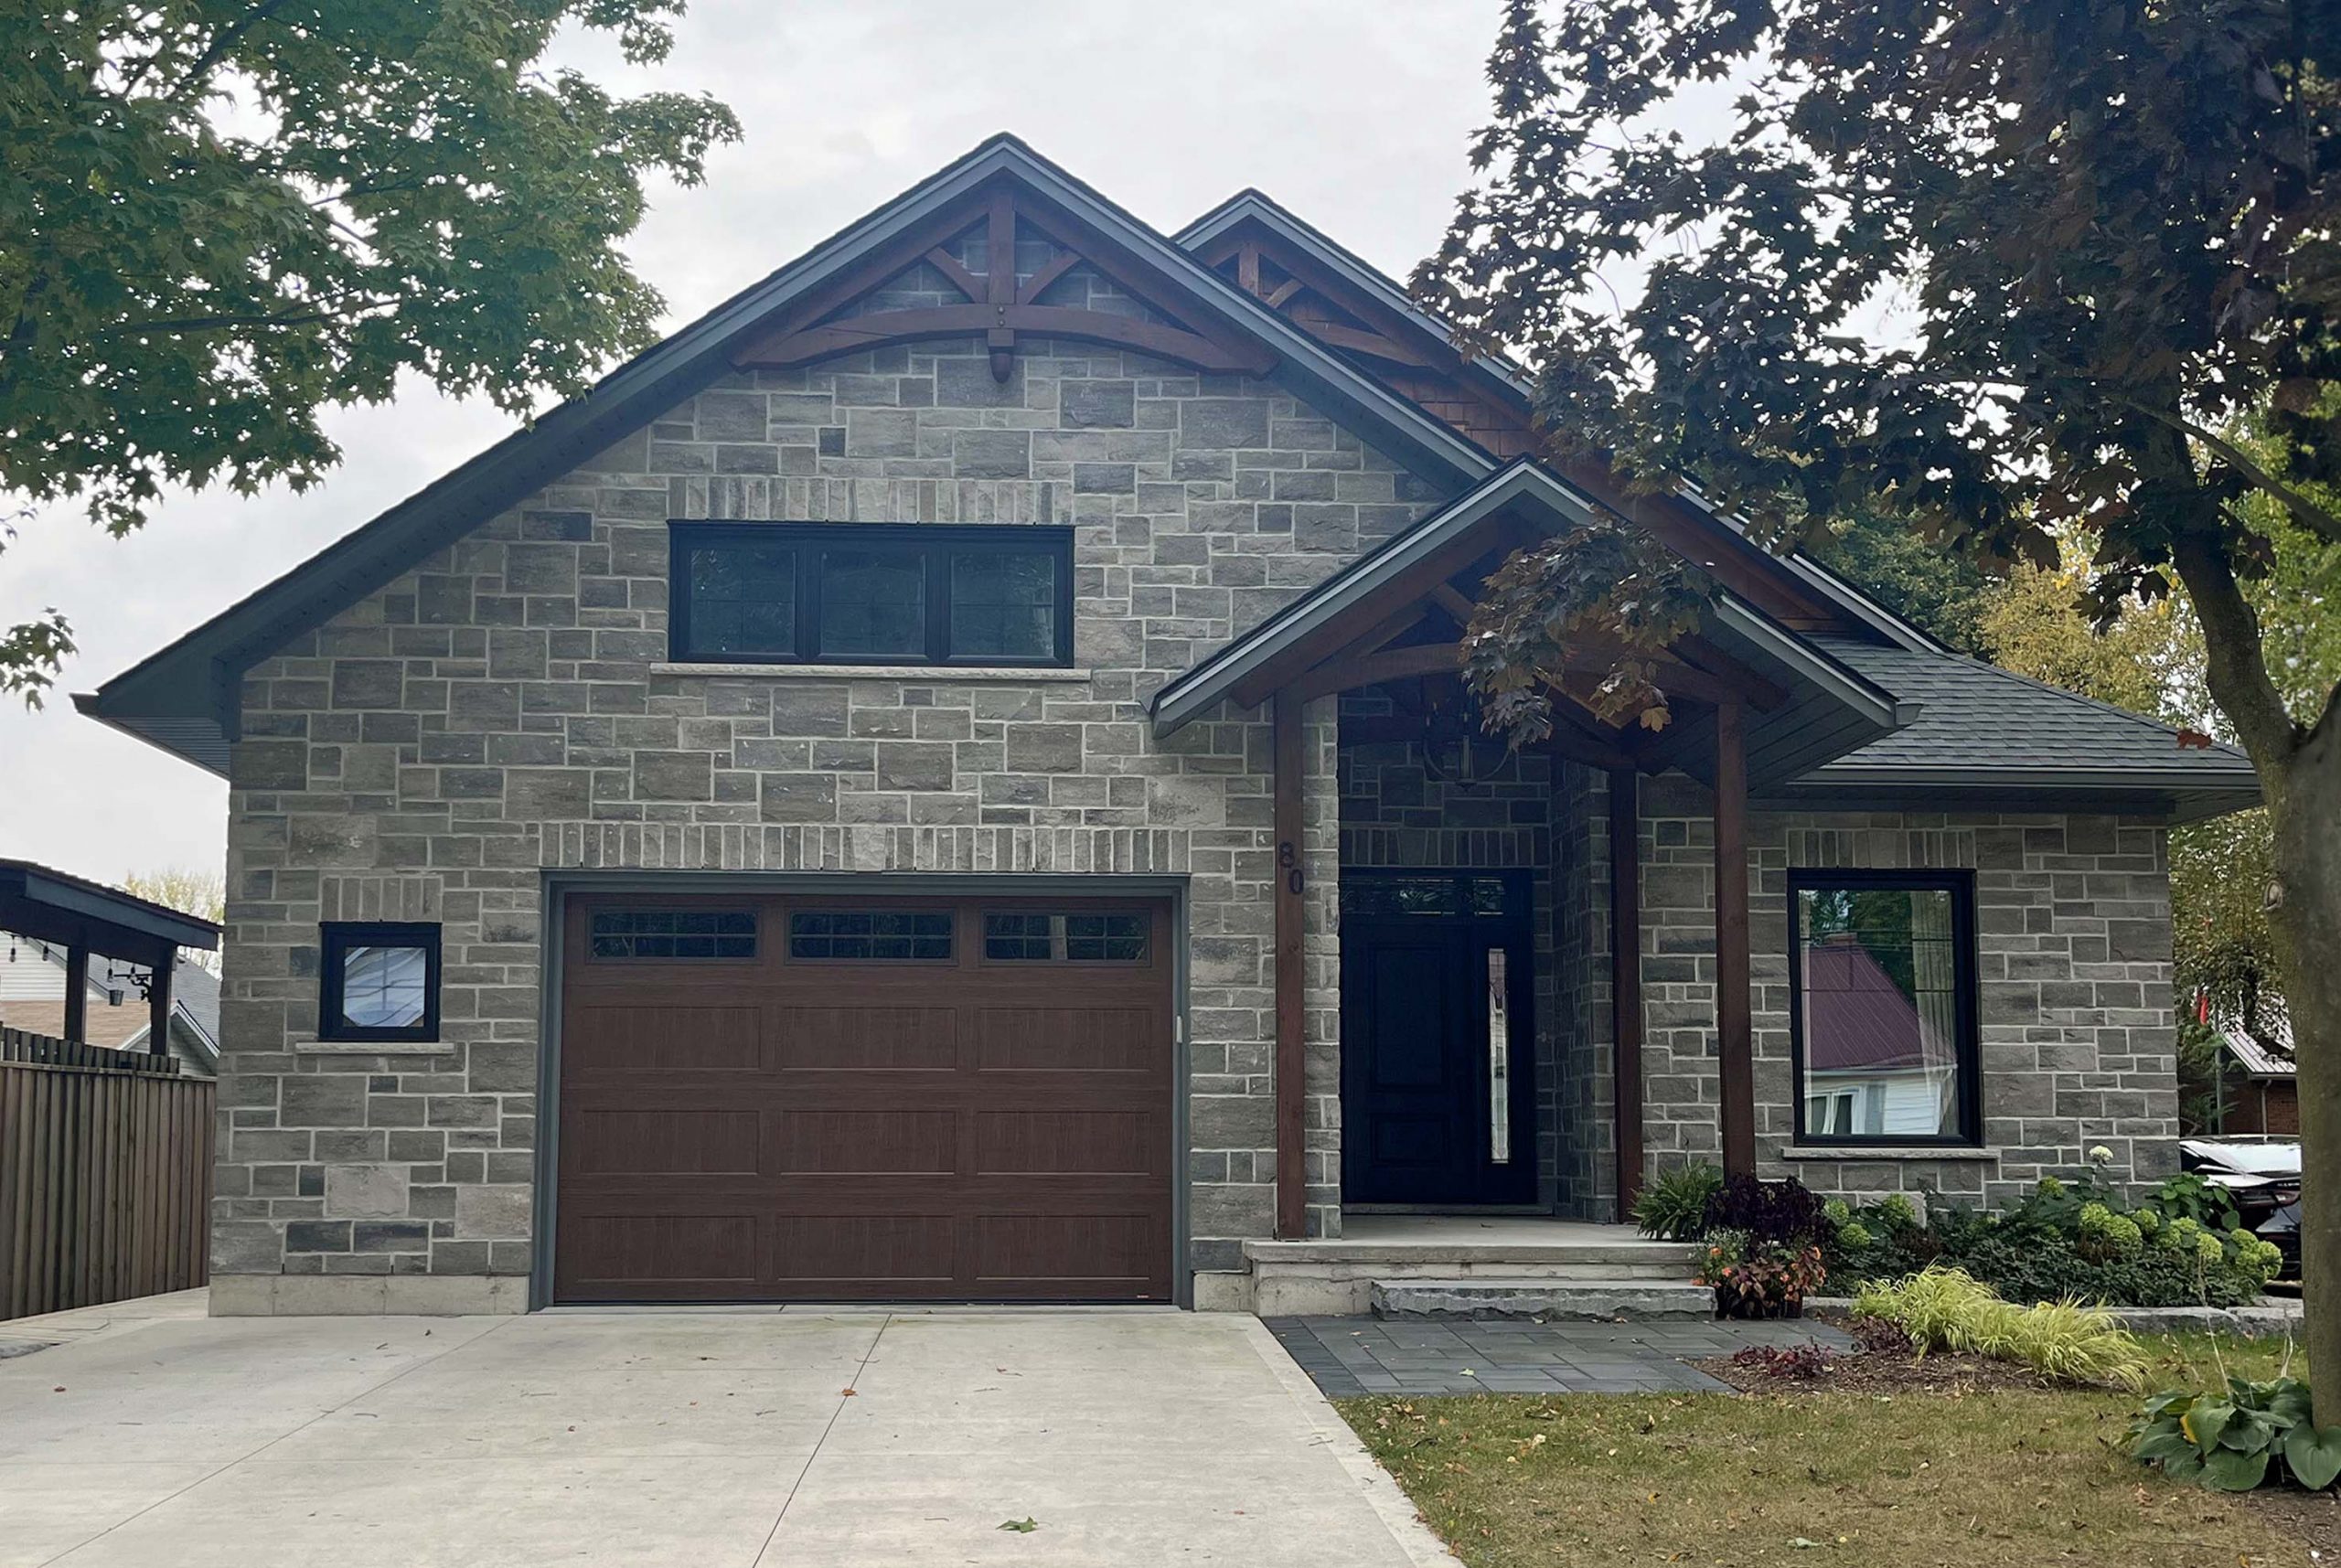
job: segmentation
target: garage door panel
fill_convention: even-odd
[[[1062,942],[1053,956],[992,961],[978,938],[984,912],[1016,900],[925,901],[892,907],[882,896],[813,899],[779,895],[719,901],[754,909],[761,940],[754,960],[691,965],[588,955],[574,942],[563,979],[554,1294],[561,1301],[1167,1299],[1172,1262],[1172,998],[1168,918],[1153,908],[1146,963],[1080,962]],[[948,961],[800,960],[786,940],[792,909],[949,908],[955,939]],[[1027,901],[1050,913],[1085,901]],[[1032,930],[1071,931],[1054,918]]]
[[[982,1174],[1067,1174],[1145,1177],[1162,1171],[1166,1152],[1160,1117],[1143,1111],[1024,1110],[976,1113],[977,1171]]]
[[[1160,1072],[1163,1064],[1156,1038],[1159,1015],[1146,1007],[1081,1008],[1033,1007],[984,1008],[978,1014],[978,1067],[985,1072],[1052,1072],[1143,1075]]]
[[[1158,1243],[1167,1241],[1155,1216],[1142,1212],[1106,1214],[1031,1212],[979,1216],[973,1223],[977,1284],[989,1287],[1013,1281],[1036,1289],[1055,1285],[1063,1296],[1083,1293],[1071,1287],[1111,1282],[1135,1295],[1144,1293],[1135,1285],[1155,1275]]]
[[[695,1285],[742,1289],[755,1285],[759,1221],[750,1214],[650,1213],[636,1215],[587,1215],[562,1226],[561,1245],[572,1254],[578,1284],[584,1288]]]
[[[779,1071],[843,1071],[927,1073],[954,1072],[958,1065],[957,1014],[949,1007],[839,1006],[812,1007],[796,1006],[774,1008],[772,1061]]]
[[[958,1113],[956,1109],[780,1111],[769,1114],[771,1171],[782,1174],[951,1174],[958,1168]]]
[[[880,1283],[895,1285],[948,1285],[957,1277],[959,1221],[949,1214],[839,1214],[783,1215],[774,1222],[774,1279],[804,1286],[822,1285],[864,1287]]]
[[[760,1118],[754,1111],[636,1109],[581,1110],[571,1118],[564,1135],[564,1152],[578,1175],[734,1174],[754,1177],[760,1168]]]
[[[562,1072],[645,1077],[678,1072],[754,1072],[763,1071],[760,1011],[754,1005],[625,1005],[591,998],[565,1010],[562,1024]]]

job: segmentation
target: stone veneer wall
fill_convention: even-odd
[[[2175,1168],[2177,1125],[2166,834],[2152,824],[2079,815],[1756,812],[1749,820],[1758,1158],[1766,1175],[1795,1174],[1818,1190],[1849,1193],[1927,1190],[1996,1205],[2020,1195],[2045,1175],[2081,1171],[2093,1145],[2111,1149],[2111,1180],[2155,1182]],[[1786,875],[1790,867],[1969,869],[1975,872],[1983,1150],[1886,1159],[1793,1150]],[[1673,774],[1642,781],[1646,1144],[1652,1167],[1719,1158],[1715,1023],[1711,799],[1696,782]],[[1606,955],[1606,926],[1595,938]]]
[[[1223,1269],[1272,1226],[1274,1169],[1268,733],[1262,714],[1219,715],[1158,744],[1141,706],[1164,680],[1425,511],[1436,494],[1278,388],[1074,345],[1024,344],[1003,387],[975,344],[886,349],[796,371],[728,378],[247,672],[233,769],[213,1295],[215,1311],[518,1309],[532,1260],[543,880],[551,869],[1150,873],[1188,879],[1192,1262]],[[1078,679],[713,677],[665,668],[669,518],[1074,525]],[[444,923],[444,1043],[433,1051],[316,1046],[319,921],[407,917]],[[1309,1200],[1316,1225],[1339,1227],[1333,703],[1309,714]]]

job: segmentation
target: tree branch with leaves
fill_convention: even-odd
[[[10,6],[0,27],[9,83],[0,93],[0,488],[31,507],[74,501],[117,537],[140,528],[166,485],[307,488],[340,457],[319,421],[326,408],[388,400],[402,372],[525,416],[545,394],[574,395],[611,359],[651,342],[664,304],[619,249],[642,219],[649,176],[697,184],[711,148],[739,134],[732,112],[708,97],[660,91],[623,98],[544,59],[564,26],[614,34],[629,63],[653,63],[669,53],[678,0],[91,0],[83,5]],[[69,624],[58,613],[0,632],[0,688],[37,702],[71,645]]]
[[[1545,437],[1556,454],[1598,456],[1652,491],[1688,476],[1773,549],[1825,545],[1841,517],[1885,518],[1997,576],[2021,562],[2055,568],[2059,537],[2083,532],[2098,542],[2083,596],[2097,619],[2182,592],[2201,625],[2209,692],[2254,762],[2269,803],[2277,881],[2269,891],[2301,1059],[2312,1360],[2341,1366],[2341,692],[2288,690],[2251,596],[2272,569],[2272,510],[2314,540],[2341,540],[2341,0],[2250,5],[2194,0],[2147,7],[2115,0],[1766,0],[1727,6],[1511,0],[1489,65],[1496,114],[1472,148],[1477,177],[1415,288],[1472,349],[1509,348],[1534,365]],[[1716,134],[1694,135],[1683,106],[1725,83],[1737,94]],[[1491,657],[1470,671],[1482,691],[1506,697],[1516,674]],[[1548,586],[1580,618],[1586,587]],[[1490,625],[1522,617],[1512,603],[1484,609]]]

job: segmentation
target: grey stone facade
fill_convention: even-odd
[[[249,670],[234,756],[213,1289],[216,1311],[519,1309],[535,1261],[546,879],[561,870],[1120,876],[1179,879],[1185,890],[1189,1262],[1228,1269],[1273,1217],[1272,831],[1266,714],[1223,712],[1158,742],[1142,707],[1156,688],[1438,504],[1440,494],[1273,385],[1173,369],[1113,350],[1024,343],[1002,385],[976,345],[956,341],[732,379],[700,394]],[[2120,1177],[2161,1175],[2175,1136],[2166,875],[2159,830],[2095,818],[1771,815],[1753,821],[1758,1131],[1764,1166],[1842,1191],[1908,1186],[1996,1198],[2107,1143]],[[1312,1229],[1339,1231],[1339,867],[1525,868],[1534,874],[1540,1172],[1556,1211],[1603,1219],[1613,1212],[1606,792],[1593,771],[1515,758],[1480,783],[1440,783],[1405,741],[1340,746],[1333,701],[1312,704],[1306,734],[1308,1173]],[[1072,525],[1075,528],[1076,669],[1047,672],[738,670],[667,663],[670,519]],[[1971,866],[1981,904],[1985,1158],[1821,1160],[1790,1150],[1784,873],[1792,864]],[[1641,816],[1648,1151],[1653,1164],[1711,1157],[1716,1147],[1710,824],[1699,789],[1678,775],[1645,782]],[[421,1048],[316,1042],[320,921],[424,919],[444,926],[443,1039]],[[1352,717],[1388,711],[1371,695],[1345,702]]]
[[[1757,1149],[1763,1174],[1795,1175],[1818,1190],[1870,1195],[1896,1189],[1996,1205],[2020,1196],[2044,1176],[2089,1169],[2088,1150],[2101,1145],[2114,1155],[2105,1177],[2118,1182],[2156,1182],[2176,1168],[2176,1093],[2166,834],[2156,825],[2099,816],[1757,812],[1748,819]],[[1790,944],[1787,875],[1791,868],[1944,869],[1975,872],[1983,1149],[1875,1156],[1795,1147],[1789,1005]],[[1644,1005],[1644,1143],[1650,1168],[1721,1159],[1715,1028],[1713,827],[1709,796],[1694,780],[1675,774],[1642,779],[1639,817]],[[1565,1081],[1585,1085],[1563,1127],[1564,1167],[1584,1172],[1586,1199],[1569,1211],[1603,1220],[1615,1214],[1611,1100],[1607,795],[1599,774],[1570,766],[1556,840],[1587,868],[1582,937],[1564,936],[1560,962],[1602,989],[1602,1004],[1575,1008]]]
[[[218,1311],[517,1308],[533,1257],[544,877],[558,869],[1142,874],[1186,879],[1192,1264],[1230,1267],[1239,1239],[1269,1232],[1274,1169],[1268,736],[1264,714],[1226,715],[1154,742],[1141,704],[1164,681],[1427,509],[1438,496],[1328,420],[1266,383],[1174,370],[1116,351],[1027,343],[1006,385],[993,381],[979,346],[957,341],[732,379],[702,393],[249,671],[233,768],[214,1296]],[[700,672],[667,664],[668,521],[700,518],[1074,525],[1077,671],[1002,678]],[[443,1040],[430,1049],[317,1045],[318,922],[362,916],[444,922]],[[1315,1224],[1338,1228],[1333,703],[1311,705],[1305,851],[1309,873],[1309,1199]]]

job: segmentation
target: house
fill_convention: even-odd
[[[1461,359],[1395,284],[1261,195],[1244,192],[1175,235],[1160,234],[1010,137],[989,141],[88,697],[80,709],[231,781],[215,1311],[514,1310],[551,1302],[914,1298],[1251,1302],[1248,1271],[1276,1237],[1335,1239],[1392,1207],[1613,1220],[1652,1168],[1701,1159],[1844,1190],[2004,1197],[2106,1147],[2121,1182],[2172,1171],[2176,1135],[2165,829],[2258,799],[2241,755],[1954,655],[1808,559],[1766,554],[1692,492],[1635,496],[1596,466],[1539,463],[1525,386],[1505,364]],[[1568,697],[1553,741],[1515,754],[1477,737],[1456,678],[1458,630],[1483,578],[1517,543],[1619,511],[1709,568],[1725,591],[1659,669],[1674,720],[1655,734],[1619,731]],[[1814,999],[1848,933],[1908,1007],[1866,976],[1859,1018]]]
[[[2218,1069],[2210,1136],[2259,1135],[2299,1138],[2300,1131],[2296,1066],[2291,1051],[2290,1029],[2281,1019],[2257,1035],[2239,1026],[2218,1030]]]
[[[68,953],[59,945],[0,930],[0,1027],[56,1038],[64,1036]],[[134,1052],[150,1051],[152,1032],[145,966],[105,958],[86,977],[84,1042]],[[219,983],[216,975],[183,952],[176,957],[166,1053],[179,1061],[181,1072],[208,1077],[218,1073]]]

